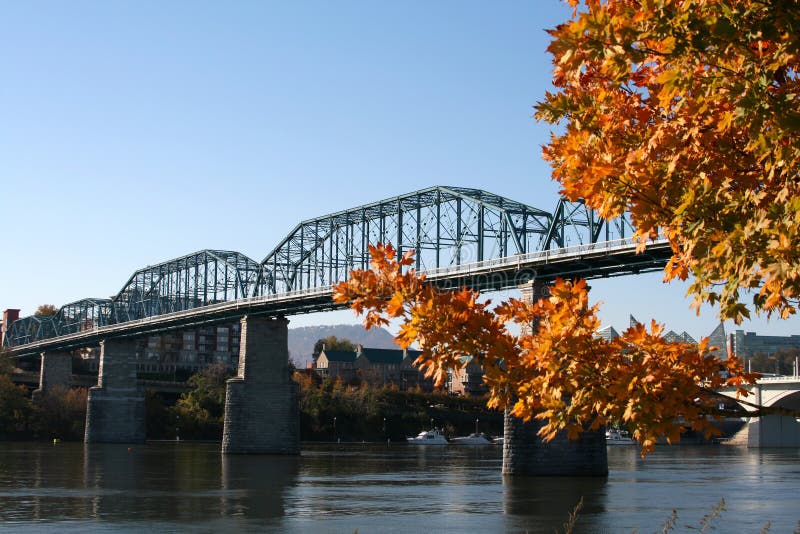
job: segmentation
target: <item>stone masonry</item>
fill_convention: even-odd
[[[72,360],[71,355],[67,352],[43,352],[41,355],[40,380],[38,389],[34,390],[32,397],[35,400],[46,394],[55,386],[61,386],[69,388],[71,384],[72,372]]]
[[[544,442],[536,433],[545,423],[536,420],[526,423],[510,414],[507,409],[504,419],[504,436],[502,474],[507,475],[559,476],[606,476],[608,472],[607,452],[604,428],[596,431],[584,431],[577,440],[569,440],[565,431],[560,432],[551,442]]]
[[[504,418],[504,438],[502,471],[503,475],[560,476],[606,476],[608,472],[607,453],[604,428],[597,431],[583,432],[578,440],[569,440],[566,435],[566,431],[560,432],[551,442],[544,442],[537,434],[543,423],[535,420],[526,423],[510,414],[507,409]],[[532,301],[547,295],[547,286],[542,283],[531,282],[520,287],[522,294],[522,300]],[[532,329],[537,325],[528,325]]]
[[[227,382],[222,454],[299,454],[299,432],[298,385],[291,380],[288,364],[288,320],[283,317],[274,318],[246,316],[241,322],[239,366],[237,376]]]
[[[140,443],[145,441],[145,399],[143,393],[137,384],[136,369],[136,343],[132,340],[114,340],[101,341],[98,385],[89,389],[88,396],[85,435],[85,443]]]

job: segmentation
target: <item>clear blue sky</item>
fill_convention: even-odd
[[[549,129],[531,118],[532,107],[551,84],[546,30],[567,18],[567,8],[557,0],[485,2],[455,0],[394,2],[99,2],[6,2],[0,26],[0,206],[4,230],[0,266],[0,308],[20,308],[26,316],[42,303],[59,305],[82,298],[113,296],[136,269],[205,248],[232,249],[260,261],[299,221],[433,185],[457,185],[485,189],[550,211],[555,205],[558,191],[540,154]],[[653,318],[696,337],[708,334],[717,323],[712,311],[695,318],[680,285],[663,286],[658,274],[593,282],[594,297],[604,301],[603,320],[619,329],[627,326],[629,312],[642,321]],[[776,334],[800,333],[799,320],[744,324],[744,329]],[[292,326],[357,321],[349,312],[294,317]]]

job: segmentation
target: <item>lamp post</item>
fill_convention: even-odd
[[[478,428],[479,420],[480,419],[476,418],[475,425],[476,423],[475,430],[476,436],[478,433]]]
[[[334,441],[338,441],[337,440],[336,423],[337,419],[334,415],[333,422],[333,427]]]

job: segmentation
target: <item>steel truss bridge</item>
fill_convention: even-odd
[[[626,217],[605,221],[582,203],[559,200],[552,213],[478,189],[438,186],[301,222],[260,263],[235,251],[205,250],[137,270],[112,299],[86,298],[62,306],[54,316],[28,316],[10,324],[3,344],[18,355],[91,346],[108,337],[134,337],[234,320],[250,314],[285,315],[337,308],[331,299],[333,285],[346,279],[351,269],[369,269],[368,244],[392,242],[399,252],[415,251],[415,269],[426,273],[430,281],[444,288],[467,286],[481,291],[509,289],[533,280],[548,282],[558,277],[590,279],[663,269],[672,252],[663,239],[649,243],[643,253],[636,253],[631,237],[634,230]]]

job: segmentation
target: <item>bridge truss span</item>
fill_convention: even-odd
[[[28,348],[59,345],[40,342],[51,338],[94,339],[101,334],[119,336],[153,332],[229,320],[250,313],[290,314],[331,308],[330,287],[348,278],[350,270],[369,268],[369,244],[392,243],[401,254],[412,249],[415,254],[415,268],[441,287],[471,287],[478,290],[507,289],[532,279],[551,280],[558,276],[591,278],[663,268],[669,256],[669,245],[663,242],[651,243],[644,254],[635,254],[630,222],[624,217],[607,222],[581,202],[559,200],[553,213],[486,191],[461,187],[437,186],[301,222],[260,263],[238,252],[207,249],[137,270],[112,299],[83,299],[63,306],[55,316],[24,317],[11,324],[3,340],[5,346]]]
[[[415,253],[416,270],[425,270],[524,253],[541,248],[552,223],[551,213],[484,191],[465,188],[440,186],[426,189],[302,222],[262,261],[262,279],[258,289],[263,293],[275,293],[333,284],[346,279],[351,269],[365,269],[369,267],[368,245],[378,243],[392,243],[400,254],[412,249]]]
[[[114,323],[124,322],[253,296],[256,281],[261,267],[257,262],[238,252],[218,250],[204,250],[189,255],[138,270],[129,279],[113,300]]]

